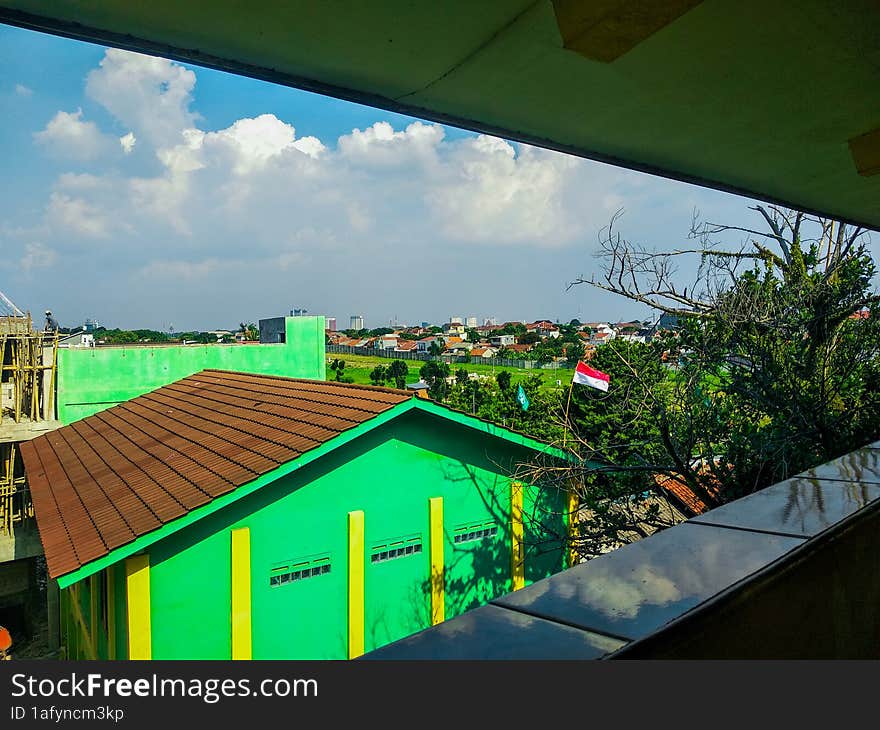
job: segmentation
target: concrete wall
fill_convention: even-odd
[[[204,369],[209,368],[325,380],[324,317],[286,317],[285,342],[281,344],[153,346],[133,346],[59,349],[57,403],[59,421],[70,423]]]

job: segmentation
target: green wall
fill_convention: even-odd
[[[72,422],[207,368],[325,380],[324,317],[286,317],[286,342],[282,344],[232,345],[129,346],[85,348],[58,348],[57,386],[58,419],[65,423]]]
[[[534,456],[531,451],[423,411],[410,411],[339,449],[178,532],[150,547],[152,658],[230,658],[230,596],[231,528],[250,528],[253,659],[339,659],[347,657],[347,512],[362,509],[365,514],[365,648],[366,652],[426,627],[429,615],[429,497],[444,497],[446,612],[448,618],[510,590],[509,479],[502,475],[518,461]],[[549,520],[561,530],[561,500],[552,495],[532,493],[526,496],[526,533],[534,532],[528,524]],[[273,568],[300,563],[319,564],[329,557],[330,572],[281,585],[269,585]],[[563,569],[561,545],[548,552],[527,549],[527,582]],[[403,540],[421,540],[421,551],[376,563],[371,560],[372,548]],[[455,529],[476,523],[496,526],[496,535],[456,544]]]

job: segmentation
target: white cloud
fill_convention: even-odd
[[[26,86],[19,83],[15,85],[14,90],[17,95],[24,97],[29,97],[33,95],[33,90]]]
[[[101,104],[135,135],[157,146],[176,145],[182,132],[194,126],[196,115],[189,110],[196,78],[194,72],[168,60],[116,49],[108,49],[100,65],[87,76],[86,89],[88,96]]]
[[[485,135],[449,137],[441,125],[415,121],[398,130],[384,120],[329,141],[297,136],[294,121],[266,113],[241,118],[222,129],[201,128],[192,108],[196,74],[171,61],[110,49],[87,80],[87,94],[111,113],[121,126],[106,134],[77,113],[60,112],[39,136],[42,144],[87,150],[109,145],[113,152],[102,171],[59,175],[50,193],[41,232],[19,237],[20,244],[37,239],[66,256],[94,256],[95,241],[102,241],[99,267],[117,274],[102,281],[133,297],[130,306],[152,311],[155,301],[188,301],[193,308],[226,307],[229,293],[250,298],[268,314],[303,304],[313,311],[332,306],[347,309],[395,308],[402,316],[454,299],[458,309],[508,318],[549,316],[558,311],[574,266],[589,265],[596,232],[622,204],[637,211],[646,195],[670,201],[653,178]],[[552,251],[552,263],[537,267],[532,252]],[[572,305],[571,317],[601,319]],[[36,248],[28,260],[32,269],[42,258]],[[654,215],[643,224],[649,232],[656,222]],[[658,214],[671,216],[669,205]]]
[[[47,211],[47,216],[54,229],[62,236],[73,234],[89,238],[107,238],[111,231],[112,225],[110,219],[100,205],[82,198],[73,197],[61,192],[53,192],[50,196]]]
[[[102,156],[112,149],[112,142],[110,137],[102,133],[94,122],[83,120],[82,108],[74,112],[58,111],[42,131],[34,133],[35,140],[54,156],[61,158],[82,161],[93,160]]]
[[[39,242],[31,242],[26,244],[23,255],[20,261],[20,267],[26,272],[39,268],[47,268],[53,265],[57,258],[56,252]]]
[[[120,137],[119,141],[124,153],[129,154],[131,153],[136,143],[136,137],[132,132],[128,132],[127,134]]]

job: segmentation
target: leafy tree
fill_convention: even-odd
[[[460,368],[455,371],[456,384],[461,385],[467,383],[468,379],[468,372],[465,368]]]
[[[446,380],[450,373],[449,364],[435,361],[428,361],[421,367],[419,372],[421,380],[428,384],[428,393],[429,397],[436,401],[441,402],[444,400],[448,392],[448,386]]]
[[[509,371],[503,370],[498,372],[495,377],[497,385],[502,392],[505,392],[509,390],[511,382],[511,375]]]
[[[578,341],[566,345],[564,350],[567,363],[572,366],[576,365],[578,361],[583,360],[585,353],[585,346],[582,341]]]
[[[384,386],[389,377],[388,368],[378,364],[370,373],[369,377],[373,385]]]
[[[430,344],[428,351],[431,356],[436,357],[442,353],[444,348],[439,344],[437,340],[433,340]]]
[[[345,366],[346,365],[345,361],[339,358],[334,358],[330,363],[330,369],[334,372],[335,376],[335,380],[338,382],[344,382],[343,378]]]
[[[239,326],[240,330],[243,334],[246,341],[259,341],[259,330],[254,323],[250,323],[246,324],[242,322]]]
[[[475,343],[480,341],[481,337],[480,333],[475,329],[471,328],[466,330],[466,338],[468,342]]]
[[[526,332],[517,336],[517,344],[534,344],[540,342],[541,340],[540,336],[535,332],[530,333]]]
[[[388,366],[387,371],[388,379],[394,379],[396,388],[403,389],[406,387],[406,380],[409,370],[408,366],[403,360],[395,360]]]
[[[602,275],[585,282],[678,317],[678,327],[646,345],[614,340],[596,351],[591,365],[611,375],[608,393],[575,385],[566,415],[567,428],[562,443],[580,457],[569,470],[539,463],[524,466],[523,478],[576,491],[590,518],[584,522],[577,546],[585,558],[666,525],[673,519],[657,499],[656,479],[675,477],[710,507],[752,492],[880,438],[880,297],[872,285],[876,272],[862,229],[795,211],[759,205],[753,208],[762,222],[761,229],[696,222],[691,235],[700,245],[660,253],[629,242],[613,230],[620,216],[615,216],[601,241]],[[682,259],[689,254],[697,258],[690,281],[682,280]],[[736,246],[724,246],[722,240],[734,233]],[[744,232],[749,238],[744,246],[738,241]]]

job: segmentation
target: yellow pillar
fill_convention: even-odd
[[[107,619],[107,658],[112,660],[116,658],[116,625],[115,602],[115,572],[113,566],[109,566],[106,570],[107,602],[105,607]]]
[[[445,618],[445,594],[444,561],[443,503],[442,497],[429,498],[430,554],[431,611],[431,625],[440,624]]]
[[[231,530],[231,658],[235,660],[250,660],[252,656],[251,578],[250,543],[249,528],[245,527]]]
[[[511,564],[512,590],[517,590],[524,587],[524,558],[523,535],[523,486],[517,482],[512,482],[510,500],[511,538]]]
[[[579,501],[578,496],[575,491],[570,491],[567,496],[568,532],[569,543],[568,556],[568,567],[575,565],[578,561],[578,552],[575,546],[578,533],[578,517]]]
[[[348,513],[348,658],[351,659],[364,654],[364,625],[365,551],[364,511],[354,511]]]
[[[125,560],[128,623],[128,637],[129,659],[151,659],[151,626],[150,603],[150,572],[149,555],[136,555]]]

